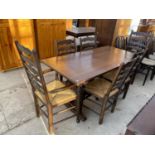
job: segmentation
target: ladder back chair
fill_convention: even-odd
[[[127,80],[126,80],[123,88],[122,89],[123,94],[124,92],[123,96],[123,99],[126,97],[130,84],[133,84],[135,77],[137,71],[136,71],[145,55],[146,55],[147,50],[143,50],[145,49],[138,51],[138,49],[136,53],[134,53],[133,58],[134,59],[136,59],[135,63],[129,73]]]
[[[125,82],[124,87],[122,89],[121,93],[125,93],[123,95],[123,99],[126,97],[130,84],[133,84],[137,71],[137,69],[139,66],[142,60],[146,54],[147,50],[146,48],[145,50],[140,48],[138,49],[137,47],[137,51],[134,53],[133,54],[132,60],[133,59],[137,59],[133,67],[130,71],[127,79]],[[103,74],[103,78],[111,82],[112,82],[118,70],[118,68],[114,69],[114,70],[109,72],[105,74]]]
[[[91,36],[88,36],[80,37],[80,51],[92,49],[97,47],[97,36],[95,35]]]
[[[56,41],[55,45],[56,44],[57,57],[58,56],[60,56],[68,54],[75,53],[77,52],[76,40],[74,39],[65,39],[67,40],[62,40]],[[58,72],[56,76],[61,80],[59,81],[63,81],[63,76],[62,75],[58,75]]]
[[[103,122],[105,110],[112,106],[111,111],[112,112],[114,112],[117,101],[118,95],[120,94],[120,90],[121,91],[126,79],[127,79],[128,76],[130,71],[135,63],[137,59],[134,59],[129,62],[121,64],[112,82],[110,82],[104,79],[105,78],[98,77],[94,79],[87,84],[84,89],[85,93],[84,97],[85,96],[87,95],[85,94],[89,94],[98,98],[101,104],[100,105],[100,113],[98,113],[99,115],[99,124],[102,124]],[[110,102],[110,106],[108,106],[108,102]],[[112,100],[114,101],[111,101]]]
[[[115,47],[121,49],[126,49],[127,39],[127,37],[125,36],[117,36],[115,40]]]
[[[73,106],[67,109],[54,113],[54,111],[53,111],[55,107],[62,106],[76,100],[76,95],[74,91],[71,89],[75,86],[71,84],[67,85],[56,79],[46,85],[44,78],[39,59],[39,57],[38,53],[34,50],[31,51],[27,48],[23,46],[17,41],[15,41],[16,46],[17,48],[24,67],[31,85],[34,99],[37,117],[41,116],[40,115],[40,110],[48,119],[48,129],[49,133],[53,133],[54,129],[54,124],[59,122],[55,122],[54,123],[53,118],[55,114],[60,114],[69,110],[70,110],[77,107]]]
[[[137,48],[145,49],[148,45],[148,39],[149,41],[151,37],[152,39],[152,34],[151,34],[148,32],[136,32],[132,31],[127,42],[127,47],[126,49],[130,51],[134,51],[138,49]]]
[[[77,49],[75,39],[68,39],[66,40],[62,40],[56,41],[56,44],[57,56],[66,55],[64,54],[69,54],[77,52]]]
[[[150,59],[151,58],[148,58],[149,55],[152,49],[153,33],[147,32],[134,32],[132,31],[130,36],[129,38],[128,47],[136,50],[140,48],[143,49],[147,49],[147,53],[146,51],[145,54],[142,60],[141,61],[140,65],[138,66],[141,66],[137,68],[137,72],[138,72],[145,75],[143,83],[144,86],[145,84],[145,83],[149,74],[150,71],[152,71],[152,73],[150,79],[152,80],[155,74],[155,61]],[[146,73],[144,72],[146,69]]]
[[[134,56],[134,57],[139,56],[139,57],[135,66],[132,72],[132,78],[130,79],[132,84],[133,84],[135,77],[138,71],[138,67],[139,68],[141,63],[143,59],[147,59],[145,58],[143,58],[147,55],[149,47],[151,43],[152,39],[151,37],[152,37],[149,33],[139,32],[132,32],[129,38],[129,41],[127,47],[128,50],[132,51],[132,52]],[[113,78],[117,71],[117,69],[114,70],[109,72],[105,74],[103,74],[103,77],[108,80],[108,78],[111,82]],[[145,83],[147,76],[146,76],[144,80],[144,84]],[[128,89],[124,89],[126,90],[124,91],[127,92]],[[124,98],[126,95],[126,93],[125,92]],[[126,86],[129,87],[129,86],[130,85]]]

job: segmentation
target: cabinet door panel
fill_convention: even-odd
[[[9,70],[9,69],[22,66],[22,64],[17,50],[15,46],[14,41],[17,40],[22,44],[27,47],[31,49],[35,47],[34,40],[33,20],[29,20],[21,19],[20,20],[14,19],[9,20],[5,19],[6,20],[0,20],[0,70]]]
[[[13,43],[12,43],[13,41],[9,27],[3,27],[5,28],[0,28],[0,42],[1,46],[0,50],[2,62],[3,63],[2,66],[3,67],[2,70],[5,70],[16,67],[20,64],[19,61],[17,54],[14,47]]]
[[[56,52],[55,51],[54,45],[56,40],[58,40],[65,39],[66,33],[66,20],[62,19],[49,19],[44,20],[40,19],[42,20],[37,20],[35,21],[36,25],[37,40],[38,44],[37,42],[40,58],[42,59],[50,57],[55,56]]]
[[[113,45],[114,45],[116,37],[119,36],[124,36],[128,35],[128,34],[132,20],[130,19],[118,19],[116,24],[113,40]]]

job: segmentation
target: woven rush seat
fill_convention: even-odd
[[[148,65],[151,66],[155,66],[155,60],[149,59],[150,58],[145,58],[142,60],[142,64]]]
[[[113,79],[115,76],[118,70],[118,68],[115,69],[102,75],[105,79],[107,79],[111,81],[113,81]]]
[[[65,89],[67,90],[60,91],[56,93],[48,93],[49,97],[50,100],[53,106],[58,106],[59,104],[59,106],[67,103],[72,101],[76,99],[76,95],[74,91],[70,89]],[[61,88],[65,86],[63,83],[58,80],[55,80],[51,82],[46,85],[48,91],[51,91],[56,89]],[[45,96],[41,93],[39,91],[35,91],[35,93],[44,103],[45,101]]]
[[[103,98],[104,97],[111,86],[111,82],[108,81],[104,79],[98,78],[97,78],[93,80],[86,85],[85,88],[86,91],[94,94],[99,97]],[[114,95],[119,91],[118,89],[114,89],[113,92],[112,90],[109,96],[113,96]]]
[[[111,81],[112,82],[113,81],[115,76],[116,76],[118,69],[115,69],[109,72],[104,74],[103,77],[107,80]],[[129,82],[131,78],[129,76],[125,81],[125,83]]]

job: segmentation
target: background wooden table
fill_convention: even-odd
[[[73,36],[77,38],[81,36],[94,35],[96,32],[95,27],[77,27],[79,28],[74,28],[66,30],[66,34],[69,35]]]

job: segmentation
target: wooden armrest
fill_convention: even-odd
[[[54,71],[53,69],[49,68],[50,69],[43,70],[42,73],[45,74],[49,72]]]
[[[49,93],[55,93],[66,90],[66,89],[70,89],[76,87],[76,85],[70,84],[71,85],[66,85],[66,86],[53,90],[47,92]]]

